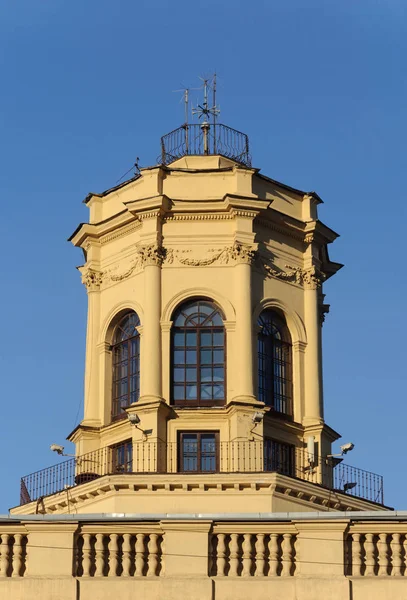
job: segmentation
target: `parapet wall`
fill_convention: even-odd
[[[22,599],[40,597],[44,600],[81,600],[89,598],[107,599],[116,594],[125,599],[134,597],[176,599],[180,595],[197,600],[276,598],[310,600],[321,597],[333,600],[364,599],[368,592],[376,599],[407,598],[407,513],[343,513],[296,515],[292,513],[259,516],[247,515],[240,518],[219,518],[202,515],[198,518],[133,518],[125,515],[81,516],[68,515],[64,521],[53,518],[6,518],[0,521],[0,599]]]

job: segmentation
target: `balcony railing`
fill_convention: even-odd
[[[186,155],[214,155],[219,154],[241,163],[247,166],[251,167],[251,159],[249,153],[249,140],[247,135],[239,131],[222,124],[186,124],[169,133],[161,138],[161,155],[158,160],[163,164],[168,164]]]
[[[381,504],[383,504],[383,476],[341,463],[337,464],[328,457],[312,457],[304,450],[276,442],[272,445],[266,441],[243,441],[221,442],[196,457],[188,455],[186,460],[185,448],[176,443],[152,442],[138,442],[132,446],[130,442],[112,447],[105,447],[96,451],[64,461],[58,464],[25,476],[21,480],[20,504],[22,505],[46,496],[89,482],[106,475],[154,474],[177,473],[188,475],[274,472],[323,486],[327,489]]]

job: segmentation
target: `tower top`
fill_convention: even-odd
[[[222,155],[250,167],[252,162],[249,153],[249,140],[247,135],[237,130],[217,122],[217,118],[220,113],[219,107],[216,103],[216,72],[212,77],[202,79],[203,101],[191,110],[191,117],[198,117],[198,123],[189,123],[189,93],[191,88],[182,88],[185,108],[185,123],[161,138],[161,154],[158,160],[165,165],[187,155]],[[210,92],[212,92],[212,107],[209,103]]]

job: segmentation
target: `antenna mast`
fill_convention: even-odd
[[[219,108],[216,105],[216,73],[212,77],[213,105],[213,106],[209,108],[208,103],[208,87],[210,87],[209,80],[207,79],[203,79],[204,84],[203,86],[204,96],[202,105],[198,105],[196,109],[192,108],[192,114],[197,114],[199,119],[204,118],[201,127],[203,132],[204,154],[207,155],[210,153],[209,142],[209,137],[210,125],[209,121],[211,116],[213,117],[213,126],[214,130],[213,135],[215,141],[215,134],[216,120],[217,116],[220,112]],[[216,143],[214,140],[214,152],[216,148]]]

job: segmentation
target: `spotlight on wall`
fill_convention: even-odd
[[[256,412],[253,414],[252,421],[254,424],[258,424],[262,422],[264,418],[264,413],[260,412]]]
[[[51,444],[50,446],[50,450],[60,455],[64,455],[64,447],[61,445],[55,444]]]
[[[345,482],[343,489],[345,493],[350,490],[356,487],[357,486],[357,482],[347,482],[346,484]]]
[[[128,413],[128,419],[131,424],[136,426],[137,425],[141,422],[141,420],[139,416],[135,413]]]
[[[354,448],[354,444],[352,443],[347,443],[341,446],[340,447],[342,454],[346,454]]]
[[[142,429],[142,428],[138,426],[140,424],[141,420],[139,416],[135,413],[128,413],[128,419],[131,424],[137,429],[141,431],[143,435],[143,440],[145,441],[147,440],[147,436],[152,434],[153,433],[153,429]]]
[[[51,444],[50,446],[50,450],[57,453],[58,455],[66,457],[75,457],[75,455],[71,454],[66,454],[64,451],[64,446],[57,444]]]
[[[339,454],[331,454],[327,455],[327,458],[332,458],[341,457],[349,452],[354,449],[354,444],[352,443],[347,443],[341,446],[340,447],[341,453]]]

